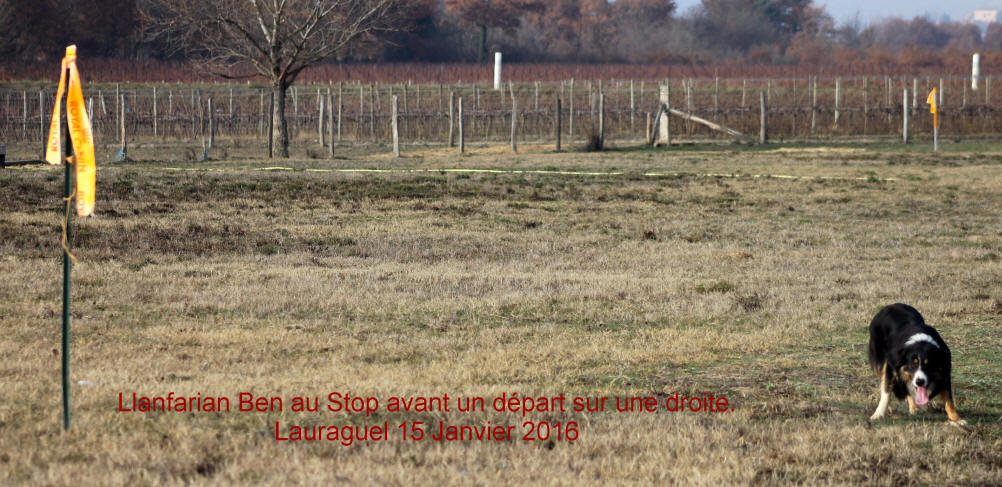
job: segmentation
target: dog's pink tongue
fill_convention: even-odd
[[[920,406],[925,405],[929,400],[926,387],[916,387],[916,392],[915,403]]]

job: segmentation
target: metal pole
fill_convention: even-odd
[[[64,148],[64,154],[67,158],[64,164],[64,194],[65,228],[66,246],[63,257],[63,302],[62,325],[62,370],[63,424],[64,430],[68,430],[70,426],[71,415],[70,410],[70,388],[69,371],[70,335],[71,275],[72,263],[69,252],[72,245],[72,213],[69,199],[72,195],[73,175],[69,158],[73,153],[72,141],[70,137],[68,125],[65,121],[60,121],[63,126]],[[56,103],[64,103],[60,98]]]
[[[934,129],[934,152],[938,152],[938,106],[935,113],[933,113]]]

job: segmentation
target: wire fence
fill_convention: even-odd
[[[920,135],[933,131],[925,97],[935,87],[938,93],[942,135],[957,137],[994,135],[1000,133],[998,94],[993,92],[993,77],[983,77],[974,87],[969,77],[951,76],[750,79],[722,78],[656,80],[623,80],[504,83],[499,91],[485,84],[381,84],[347,83],[307,84],[291,87],[287,93],[286,112],[291,144],[357,144],[392,142],[392,96],[398,99],[400,140],[404,143],[446,143],[457,136],[460,99],[463,107],[464,138],[471,142],[507,141],[512,135],[512,116],[516,117],[515,134],[520,141],[554,141],[557,130],[557,98],[561,99],[560,129],[565,142],[585,140],[598,129],[599,92],[604,95],[602,124],[605,141],[640,141],[649,139],[653,118],[661,104],[660,85],[670,86],[670,107],[750,135],[758,133],[760,126],[760,92],[766,98],[769,137],[802,140],[842,137],[892,136],[902,134],[903,109],[910,110],[911,134]],[[268,140],[271,91],[267,86],[159,83],[90,85],[84,93],[98,144],[113,145],[121,139],[123,125],[127,139],[160,142],[197,141],[211,135],[225,139]],[[45,143],[56,90],[9,86],[0,87],[0,143]],[[674,140],[725,139],[731,137],[680,117],[670,117]]]

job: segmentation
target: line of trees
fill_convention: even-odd
[[[920,16],[912,19],[889,18],[864,26],[859,21],[837,24],[823,8],[808,0],[702,0],[698,6],[680,13],[674,0],[413,0],[400,5],[394,17],[404,28],[365,33],[336,55],[343,60],[372,61],[484,62],[492,51],[502,50],[508,60],[542,62],[690,63],[717,62],[738,59],[756,63],[809,64],[869,62],[928,66],[949,62],[954,54],[974,51],[1002,51],[1002,24],[990,24],[986,30],[963,22],[933,22]],[[75,43],[90,56],[136,59],[183,59],[187,54],[172,48],[169,37],[150,37],[147,20],[142,13],[176,3],[157,0],[0,0],[0,59],[23,61],[58,59],[67,43]],[[253,5],[271,4],[272,0],[233,0],[232,8],[253,10]]]

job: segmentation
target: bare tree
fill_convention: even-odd
[[[233,77],[233,67],[250,66],[255,74],[268,80],[275,97],[275,115],[277,122],[273,136],[278,138],[279,155],[288,157],[289,136],[285,113],[287,91],[304,69],[333,58],[343,53],[355,43],[378,32],[398,29],[409,0],[145,0],[143,10],[152,34],[170,42],[172,48],[201,63],[222,76]]]

